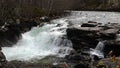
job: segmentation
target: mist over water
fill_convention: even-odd
[[[64,38],[64,35],[66,35],[66,30],[68,26],[68,25],[72,24],[73,25],[79,26],[82,24],[80,23],[85,23],[89,21],[95,21],[99,23],[106,23],[110,22],[114,23],[118,23],[120,19],[119,20],[120,15],[119,13],[113,12],[98,12],[82,11],[72,11],[70,16],[69,16],[62,18],[51,21],[52,24],[45,24],[44,26],[40,27],[36,27],[34,28],[30,31],[23,34],[22,35],[22,39],[16,44],[12,47],[3,47],[2,50],[5,55],[7,59],[7,60],[11,61],[12,60],[17,60],[28,61],[35,58],[41,59],[47,56],[52,55],[56,56],[63,57],[68,54],[69,54],[70,51],[72,46],[71,40],[70,42],[68,39]],[[103,45],[100,41],[98,45]]]

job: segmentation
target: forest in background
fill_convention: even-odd
[[[64,11],[65,10],[108,10],[119,11],[120,9],[120,0],[0,0],[0,20],[2,21],[6,20],[10,18],[16,18],[31,17],[35,17],[48,16],[52,15],[50,16],[56,15]]]

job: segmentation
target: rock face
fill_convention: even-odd
[[[1,47],[6,46],[10,46],[18,41],[21,37],[21,33],[18,29],[17,27],[10,27],[12,28],[9,27],[7,31],[3,32],[5,31],[0,31],[0,39],[1,37],[0,42],[0,46],[3,46]],[[14,29],[13,30],[13,28],[14,28]]]
[[[5,55],[2,52],[0,48],[0,68],[5,68],[6,65],[7,64],[7,61]],[[1,48],[1,47],[0,47]]]
[[[16,68],[16,67],[13,63],[9,62],[7,62],[6,58],[2,51],[1,47],[8,47],[12,46],[12,45],[17,43],[17,41],[21,39],[22,36],[20,35],[23,33],[30,30],[31,28],[37,26],[38,24],[34,21],[23,21],[18,24],[12,24],[14,23],[10,24],[11,23],[8,24],[4,23],[0,25],[0,68]]]
[[[77,67],[79,68],[81,66],[84,68],[91,68],[89,67],[91,59],[90,56],[91,55],[87,52],[90,51],[90,48],[95,48],[99,41],[105,41],[104,44],[105,45],[104,48],[103,53],[104,51],[105,57],[108,56],[108,55],[111,50],[113,51],[113,55],[120,56],[120,55],[119,51],[120,53],[119,47],[120,49],[120,44],[119,37],[117,35],[119,34],[120,26],[119,26],[120,24],[118,23],[110,23],[103,25],[102,26],[99,22],[99,24],[95,22],[94,23],[92,22],[87,22],[89,23],[85,23],[80,26],[82,27],[78,27],[74,26],[68,28],[66,32],[67,32],[67,35],[68,39],[72,41],[74,50],[75,53],[68,55],[67,57],[70,62],[77,64],[74,68],[78,68]]]
[[[119,29],[114,27],[115,28],[111,27],[107,28],[106,26],[101,26],[97,25],[93,27],[92,28],[90,24],[90,26],[85,26],[83,28],[83,25],[86,25],[84,24],[83,23],[82,27],[71,27],[67,29],[67,35],[69,40],[70,38],[71,42],[72,40],[73,46],[76,50],[78,48],[79,49],[83,44],[83,46],[92,47],[90,48],[96,47],[96,46],[100,39],[101,40],[114,40],[118,37],[115,36],[119,33]]]
[[[32,27],[37,26],[37,23],[33,21],[24,21],[19,24],[4,24],[0,26],[1,27],[0,32],[0,45],[1,47],[10,46],[16,43],[17,43],[17,42],[21,37],[21,33],[23,33],[30,30]]]
[[[79,48],[83,46],[81,45],[93,46],[91,45],[95,45],[99,42],[95,39],[98,37],[100,37],[95,33],[99,31],[99,28],[95,28],[89,29],[89,27],[81,27],[79,28],[69,28],[67,29],[67,33],[68,39],[70,39],[73,43],[73,48],[78,49],[76,48],[80,49]],[[93,41],[95,42],[90,42]],[[87,43],[86,44],[86,42],[87,42]]]

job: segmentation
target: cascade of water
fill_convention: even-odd
[[[65,39],[62,38],[62,36],[66,34],[66,29],[68,25],[68,22],[72,24],[73,25],[79,26],[81,23],[85,23],[89,21],[95,21],[99,23],[104,22],[102,23],[113,22],[119,22],[120,18],[119,20],[120,15],[119,13],[111,12],[98,12],[82,11],[72,11],[70,16],[55,20],[52,21],[53,24],[46,24],[42,27],[38,27],[34,28],[30,31],[22,35],[23,37],[17,44],[12,47],[3,47],[2,50],[6,56],[8,60],[29,60],[33,58],[42,58],[49,55],[56,55],[63,56],[69,53],[70,48],[72,45],[72,44],[69,40]],[[100,57],[104,57],[102,52],[102,48],[104,48],[104,46],[103,42],[99,42],[99,43],[95,49],[92,49],[91,54],[93,54],[94,56],[94,54],[99,56]]]
[[[90,53],[91,55],[95,55],[99,57],[100,58],[104,58],[103,50],[104,48],[104,41],[100,41],[97,45],[95,49],[91,49]]]
[[[16,60],[29,61],[29,60],[37,58],[37,59],[41,59],[47,56],[52,55],[60,57],[64,57],[65,55],[69,54],[69,53],[71,49],[72,44],[71,41],[63,37],[66,33],[66,31],[67,23],[66,25],[64,24],[63,26],[63,21],[65,24],[64,20],[60,21],[62,20],[56,20],[60,22],[59,23],[60,26],[56,26],[58,25],[58,23],[56,24],[57,23],[50,24],[46,24],[42,27],[36,27],[34,28],[30,31],[26,33],[22,34],[22,38],[17,44],[12,47],[3,47],[2,51],[3,51],[6,56],[7,60],[11,61],[12,60]],[[57,21],[52,21],[55,22]]]
[[[101,52],[102,52],[104,48],[104,44],[103,41],[100,41],[97,45],[95,49],[96,50],[100,51]]]

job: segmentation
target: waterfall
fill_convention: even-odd
[[[36,27],[34,28],[30,31],[23,34],[22,33],[22,38],[23,39],[19,40],[19,42],[12,47],[3,47],[2,50],[4,54],[5,54],[8,61],[17,60],[24,61],[28,61],[34,59],[41,59],[47,56],[51,55],[59,57],[65,57],[66,54],[67,56],[72,48],[72,44],[71,41],[65,38],[64,35],[66,35],[67,22],[66,24],[62,24],[65,23],[65,20],[56,20],[58,21],[53,21],[52,20],[53,24],[45,24],[44,26],[40,27]],[[59,23],[59,27],[58,25]]]
[[[104,48],[104,41],[99,41],[99,42],[96,47],[95,49],[91,49],[90,53],[91,55],[95,55],[99,57],[100,58],[104,58],[103,50]]]
[[[72,11],[70,16],[69,16],[62,18],[51,21],[52,24],[46,24],[42,27],[36,27],[34,28],[30,31],[23,34],[22,35],[22,39],[16,44],[12,47],[3,47],[2,50],[3,52],[6,56],[7,60],[11,61],[12,60],[30,60],[34,58],[38,58],[41,59],[47,56],[52,55],[56,56],[63,57],[68,54],[71,49],[72,45],[71,41],[67,40],[69,39],[64,38],[64,35],[66,35],[66,30],[67,26],[69,26],[68,22],[73,25],[78,26],[82,25],[81,24],[81,23],[85,23],[89,21],[95,21],[99,23],[118,22],[120,21],[119,16],[120,18],[120,14],[116,12],[105,12],[83,11]],[[96,55],[100,57],[104,57],[102,50],[103,47],[104,49],[104,43],[101,41],[100,41],[95,49],[91,49],[90,53],[93,55]]]
[[[100,41],[97,45],[95,49],[96,50],[100,51],[101,53],[103,51],[104,45],[103,41]]]

